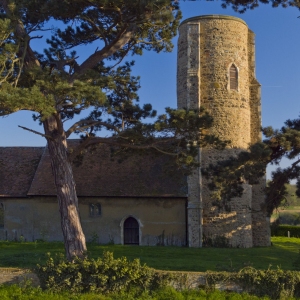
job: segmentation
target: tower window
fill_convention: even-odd
[[[230,90],[238,90],[238,72],[237,68],[233,63],[230,68]]]

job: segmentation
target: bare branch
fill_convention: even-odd
[[[52,137],[41,133],[31,129],[18,125],[18,127],[22,128],[23,129],[33,133],[39,135],[48,139],[53,139]]]
[[[65,73],[66,73],[64,69],[65,66],[68,65],[70,66],[74,64],[75,62],[76,64],[76,60],[79,56],[76,57],[64,60],[59,60],[51,61],[49,62],[51,66],[55,66],[57,70],[61,71]]]
[[[146,44],[152,45],[153,43],[154,42],[149,42],[145,40],[137,40],[137,44],[141,43]],[[159,39],[161,40],[157,40],[156,42],[161,43],[167,39]]]
[[[121,57],[114,65],[109,68],[112,69],[116,66],[120,64],[127,55],[128,53],[134,45],[134,44],[130,46],[129,46],[126,51],[125,51]]]
[[[83,74],[86,70],[91,69],[96,66],[99,62],[112,55],[124,47],[129,41],[133,36],[134,33],[136,29],[136,25],[132,24],[127,28],[123,28],[112,42],[90,56],[79,66],[79,70],[74,75],[78,75]],[[71,80],[75,79],[73,75]]]
[[[29,38],[31,39],[29,40],[36,39],[40,39],[44,37],[42,36],[34,36]]]
[[[112,129],[119,133],[119,128],[108,123],[101,121],[85,120],[81,120],[72,125],[66,132],[66,136],[67,138],[75,131],[83,131],[83,130],[93,126],[101,125],[107,128]],[[84,126],[81,126],[82,125]]]
[[[173,156],[178,156],[179,153],[173,153],[164,151],[154,146],[152,146],[150,147],[161,153]]]

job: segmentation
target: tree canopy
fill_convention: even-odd
[[[139,151],[150,151],[173,156],[177,162],[187,172],[198,164],[196,157],[198,147],[208,144],[223,148],[225,143],[204,132],[212,123],[212,118],[202,111],[175,110],[167,107],[165,114],[158,116],[155,122],[141,121],[156,116],[156,112],[149,103],[141,107],[138,102],[139,77],[132,76],[131,69],[134,63],[124,59],[128,55],[142,55],[144,51],[172,51],[172,38],[176,35],[181,15],[177,1],[161,0],[134,0],[130,1],[118,0],[78,0],[74,1],[40,0],[0,0],[0,26],[1,30],[0,59],[1,74],[0,115],[5,115],[22,110],[32,111],[34,119],[42,124],[45,132],[38,132],[28,128],[21,128],[46,137],[54,175],[67,257],[71,260],[74,256],[83,257],[86,250],[85,239],[80,223],[77,198],[71,163],[75,160],[79,161],[85,150],[102,143],[107,143],[128,153],[132,150]],[[51,38],[47,39],[48,47],[42,52],[38,49],[33,49],[32,39],[42,39],[45,31],[51,31]],[[77,148],[69,149],[67,139],[73,133],[81,134],[82,141]],[[65,128],[65,121],[70,120],[88,108],[90,113],[87,117],[75,121],[69,128]],[[75,51],[78,46],[86,46],[86,57],[80,57]],[[112,133],[109,138],[102,138],[96,133],[104,128]]]
[[[267,127],[262,129],[265,139],[261,142],[251,145],[248,151],[243,151],[239,153],[237,157],[232,157],[227,160],[221,161],[216,165],[212,165],[204,171],[205,176],[211,179],[212,198],[221,202],[225,202],[236,196],[241,196],[243,192],[242,183],[247,182],[250,184],[257,184],[260,178],[265,175],[266,166],[269,164],[279,165],[284,157],[290,161],[290,165],[284,168],[279,167],[271,174],[272,178],[268,183],[266,189],[266,199],[265,206],[261,208],[271,215],[274,209],[286,204],[287,189],[285,185],[296,180],[297,184],[296,194],[300,198],[300,161],[299,157],[300,153],[300,118],[292,120],[287,120],[281,129],[275,130],[271,127]]]

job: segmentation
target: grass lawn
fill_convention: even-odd
[[[208,271],[206,270],[219,271],[223,270],[230,271],[235,271],[249,265],[259,269],[267,269],[268,267],[277,268],[277,266],[285,270],[293,270],[293,263],[296,259],[300,259],[300,239],[296,238],[276,237],[272,237],[272,247],[261,247],[244,249],[228,248],[196,248],[174,247],[157,247],[135,246],[107,245],[88,245],[89,255],[95,258],[102,255],[103,251],[109,251],[113,252],[115,257],[125,256],[129,259],[139,258],[142,262],[153,268],[164,270],[191,271]],[[53,255],[56,253],[63,253],[64,249],[63,244],[59,242],[46,243],[8,242],[0,242],[0,267],[10,267],[31,268],[44,262],[46,258],[45,253],[49,252]]]

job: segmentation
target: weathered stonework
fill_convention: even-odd
[[[214,119],[214,125],[210,132],[225,140],[230,140],[230,144],[225,151],[209,150],[199,150],[199,161],[202,166],[236,155],[251,144],[261,140],[261,110],[260,85],[255,77],[255,50],[254,33],[249,29],[244,21],[235,17],[216,15],[208,15],[187,19],[180,25],[178,46],[177,81],[177,94],[178,108],[198,109],[202,105]],[[244,195],[240,198],[231,199],[226,209],[215,206],[212,202],[206,180],[201,177],[201,173],[198,169],[189,179],[188,212],[188,241],[190,247],[201,247],[203,238],[213,240],[221,236],[227,238],[231,246],[236,247],[269,246],[270,242],[269,222],[265,212],[261,209],[264,202],[264,195],[263,188],[265,184],[264,178],[258,186],[244,185]],[[237,89],[230,89],[230,68],[233,64],[237,71]]]

